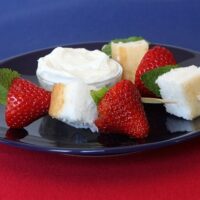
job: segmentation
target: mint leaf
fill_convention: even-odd
[[[133,42],[141,40],[143,40],[143,38],[139,36],[133,36],[131,37],[119,39],[115,39],[110,42],[107,44],[106,44],[102,47],[102,51],[108,55],[109,56],[111,56],[112,52],[111,51],[111,42],[117,43],[121,42],[125,43],[129,42]]]
[[[0,104],[5,105],[6,105],[7,97],[8,90],[4,87],[1,85],[0,86]]]
[[[17,72],[7,68],[0,68],[0,104],[1,104],[5,105],[6,103],[7,95],[10,85],[11,87],[12,82],[15,78],[20,77],[20,74]]]
[[[111,57],[112,54],[111,49],[111,42],[109,43],[104,45],[101,50],[106,54]]]
[[[155,82],[159,76],[165,73],[170,71],[170,70],[178,67],[178,65],[167,65],[162,67],[156,68],[147,72],[142,75],[141,79],[143,82],[145,86],[146,87],[157,96],[160,97],[161,95],[160,96],[160,91],[159,87]]]
[[[20,74],[16,71],[12,70],[8,68],[0,68],[0,85],[1,85],[7,89],[9,89],[10,86],[12,82],[15,78],[20,77]]]
[[[91,90],[91,92],[90,92],[93,99],[96,104],[97,104],[97,106],[101,99],[102,99],[109,89],[108,87],[104,87],[98,90]]]
[[[115,43],[121,42],[125,43],[129,42],[133,42],[141,40],[143,40],[143,38],[139,36],[134,36],[130,37],[121,39],[115,39],[111,41]]]

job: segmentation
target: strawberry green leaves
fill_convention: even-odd
[[[160,90],[158,86],[155,82],[158,77],[163,74],[170,71],[170,70],[178,67],[178,65],[168,65],[166,66],[161,67],[157,68],[156,68],[147,72],[143,74],[141,78],[145,86],[146,87],[158,97],[160,97],[160,93],[159,89]]]
[[[91,90],[91,95],[95,103],[98,105],[98,104],[100,101],[102,99],[109,89],[108,87],[102,87],[101,89],[97,90]]]
[[[134,36],[130,37],[121,39],[115,39],[110,42],[107,44],[106,44],[102,47],[102,51],[108,55],[109,56],[111,56],[112,52],[111,51],[111,42],[117,43],[120,42],[126,43],[129,42],[133,42],[141,40],[143,40],[143,38],[139,36]]]
[[[0,71],[0,104],[1,104],[5,105],[6,103],[7,95],[9,88],[11,85],[12,81],[16,78],[20,77],[20,74],[17,72],[7,68],[1,68]]]

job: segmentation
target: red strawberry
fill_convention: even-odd
[[[135,79],[135,83],[139,90],[142,96],[154,96],[144,85],[141,79],[141,76],[146,72],[156,68],[168,65],[175,65],[176,63],[176,61],[173,55],[169,50],[164,47],[156,46],[154,46],[154,47],[148,50],[141,61],[136,72]]]
[[[119,82],[108,91],[98,105],[98,110],[99,114],[98,118],[95,122],[100,132],[105,133],[119,133],[135,137],[136,138],[143,138],[148,135],[149,127],[148,123],[141,100],[141,97],[139,92],[135,85],[131,81],[127,80],[123,80]]]
[[[35,120],[44,115],[47,114],[50,103],[50,92],[49,92],[26,80],[19,78],[15,78],[17,79],[14,79],[10,87],[8,92],[6,109],[5,116],[6,122],[9,127],[14,128],[20,128],[24,127],[28,125]]]

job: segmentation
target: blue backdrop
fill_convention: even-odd
[[[47,47],[75,43],[94,41],[103,41],[115,38],[125,37],[135,35],[142,36],[151,42],[169,44],[200,51],[200,4],[198,0],[133,0],[44,0],[0,0],[0,59],[1,59],[34,50]]]

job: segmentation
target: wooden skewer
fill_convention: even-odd
[[[165,99],[159,98],[153,98],[145,97],[141,97],[141,99],[142,103],[151,104],[173,104],[177,103],[177,101]],[[200,95],[197,95],[196,97],[199,102],[200,100]]]
[[[141,99],[142,103],[153,104],[160,104],[171,103],[169,104],[173,103],[176,103],[176,101],[164,99],[158,98],[154,98],[142,97]],[[199,98],[200,100],[200,95]]]

